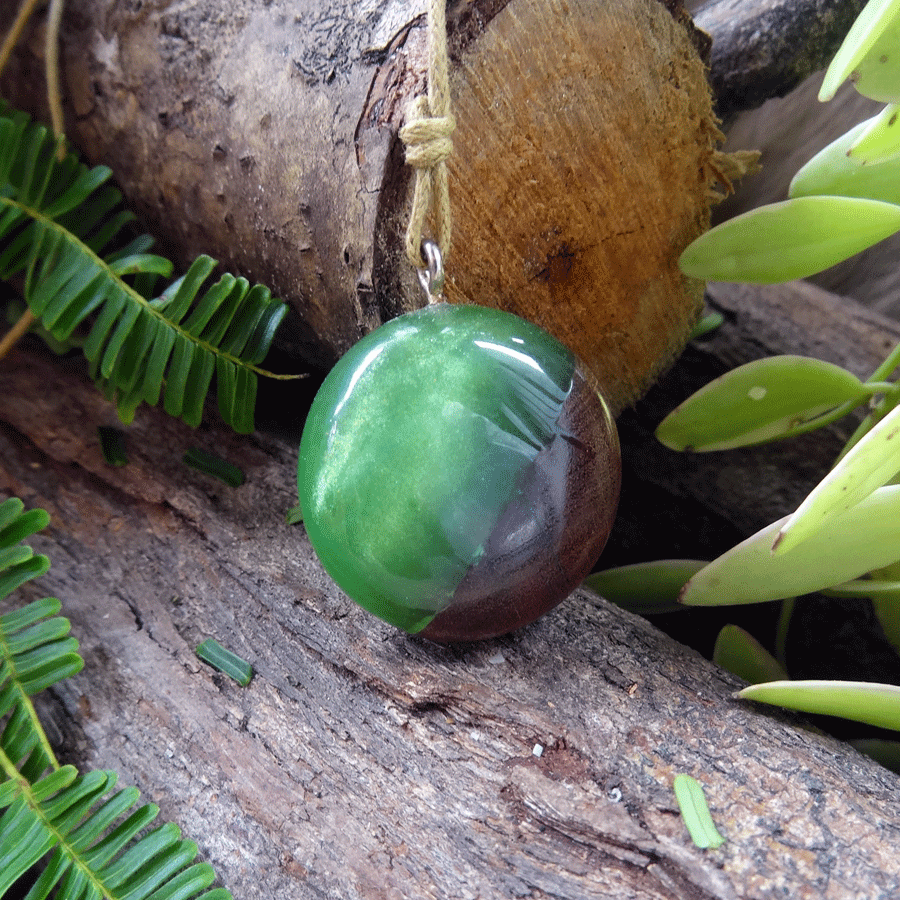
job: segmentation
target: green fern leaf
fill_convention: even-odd
[[[137,789],[115,790],[116,774],[101,770],[80,775],[74,767],[58,765],[30,701],[33,694],[79,671],[83,664],[77,652],[77,642],[69,636],[69,621],[59,616],[60,602],[48,597],[0,616],[0,899],[34,866],[43,862],[42,870],[26,896],[26,900],[229,900],[232,895],[221,889],[207,891],[216,877],[209,864],[195,863],[197,845],[182,838],[177,826],[168,823],[147,832],[158,816],[159,808],[152,804],[141,805]],[[13,497],[0,504],[0,579],[14,571],[20,574],[9,582],[21,583],[34,575],[29,566],[38,559],[40,572],[47,570],[46,561],[21,542],[47,525],[49,518],[43,510],[25,511],[21,501]]]
[[[162,398],[165,411],[198,426],[213,376],[219,374],[218,396],[221,415],[227,424],[243,434],[252,431],[257,376],[278,377],[259,368],[288,309],[262,286],[250,287],[246,280],[229,275],[202,291],[216,264],[204,256],[158,297],[151,296],[158,279],[171,276],[172,263],[148,252],[153,241],[143,234],[122,247],[112,246],[133,217],[121,209],[121,194],[108,184],[111,172],[102,166],[90,170],[70,155],[58,161],[56,142],[45,128],[22,115],[0,110],[0,279],[25,274],[25,298],[30,309],[57,341],[69,341],[75,329],[90,320],[91,326],[83,347],[93,377],[108,398],[115,400],[120,417],[128,423],[142,401],[154,406]]]

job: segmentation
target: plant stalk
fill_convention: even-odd
[[[13,326],[0,340],[0,361],[8,355],[8,354],[29,329],[35,318],[31,310],[26,308],[18,320]]]

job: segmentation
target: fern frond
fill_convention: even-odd
[[[25,299],[32,312],[57,341],[67,341],[75,329],[90,320],[92,326],[82,348],[91,365],[91,375],[117,407],[121,420],[130,422],[142,401],[154,406],[161,398],[166,412],[197,426],[214,373],[217,377],[219,407],[224,421],[240,433],[251,433],[258,375],[281,378],[259,368],[288,309],[261,286],[251,288],[246,280],[229,275],[202,291],[216,264],[206,256],[197,259],[186,274],[157,297],[152,297],[157,279],[171,276],[171,262],[147,252],[153,241],[142,235],[124,247],[110,249],[132,217],[121,209],[121,194],[109,185],[110,171],[104,167],[89,169],[71,155],[56,159],[57,144],[42,125],[31,123],[25,115],[5,113],[0,122],[0,279],[24,275]]]
[[[138,805],[139,793],[133,788],[115,791],[116,773],[97,770],[80,776],[75,768],[67,765],[34,783],[12,776],[9,782],[16,790],[0,792],[0,801],[5,809],[0,819],[0,897],[33,866],[47,857],[47,864],[28,894],[26,900],[126,900],[232,900],[231,894],[222,888],[206,891],[216,877],[210,864],[194,862],[198,852],[197,844],[183,838],[176,825],[168,823],[147,831],[160,812],[155,804]],[[0,754],[0,763],[5,771],[8,763]]]
[[[68,635],[70,626],[68,620],[58,616],[61,604],[55,598],[46,598],[0,616],[0,721],[6,719],[0,736],[0,751],[24,778],[34,780],[50,768],[59,768],[30,699],[36,693],[81,670],[83,661],[77,652],[77,642]],[[47,571],[50,562],[45,556],[37,556],[23,541],[46,526],[49,518],[44,510],[24,511],[24,505],[15,497],[0,503],[0,600],[4,599],[17,587]]]
[[[198,846],[184,839],[175,825],[165,824],[147,832],[160,812],[154,804],[139,805],[140,795],[136,789],[115,790],[116,774],[102,770],[80,775],[73,766],[59,766],[37,718],[30,696],[80,670],[83,664],[65,618],[59,617],[60,601],[46,598],[0,616],[0,871],[0,899],[32,867],[43,862],[42,871],[25,897],[29,900],[233,900],[223,888],[206,891],[216,878],[209,864],[195,862]],[[45,556],[37,556],[21,542],[47,525],[49,518],[43,510],[25,511],[21,501],[13,497],[0,505],[0,601],[18,586],[46,571],[49,564]]]

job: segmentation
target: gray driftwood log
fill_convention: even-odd
[[[900,873],[898,779],[848,748],[780,714],[732,700],[737,682],[645,622],[578,591],[545,619],[507,638],[465,647],[440,647],[403,636],[359,611],[334,587],[312,554],[301,527],[284,525],[284,513],[294,502],[295,445],[291,437],[238,438],[212,423],[193,433],[155,411],[142,410],[127,435],[130,464],[119,470],[104,465],[94,429],[114,414],[82,376],[80,363],[60,362],[26,345],[0,366],[0,491],[51,511],[52,525],[34,544],[54,562],[37,589],[61,597],[87,661],[86,671],[64,684],[44,707],[66,758],[84,766],[116,768],[197,840],[237,898],[284,900],[402,898],[693,898],[893,898]],[[649,434],[662,408],[719,369],[760,353],[803,349],[869,369],[900,329],[875,315],[804,286],[753,291],[713,286],[712,297],[729,319],[712,342],[695,346],[623,425],[626,435]],[[815,475],[808,444],[717,460],[656,452],[625,436],[630,483],[657,510],[692,498],[680,524],[688,530],[730,520],[737,530],[782,511]],[[693,848],[673,802],[672,777],[683,771],[701,780],[726,845],[713,853]],[[197,662],[193,647],[210,635],[251,661],[258,674],[245,690]],[[191,444],[206,447],[244,468],[248,482],[233,490],[180,465],[180,453]],[[643,537],[647,558],[672,551],[653,533]],[[645,533],[624,511],[623,532]]]

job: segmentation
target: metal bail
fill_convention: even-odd
[[[439,247],[434,241],[426,240],[422,242],[421,255],[427,266],[418,270],[419,281],[428,298],[429,303],[441,302],[445,279],[442,257]]]

